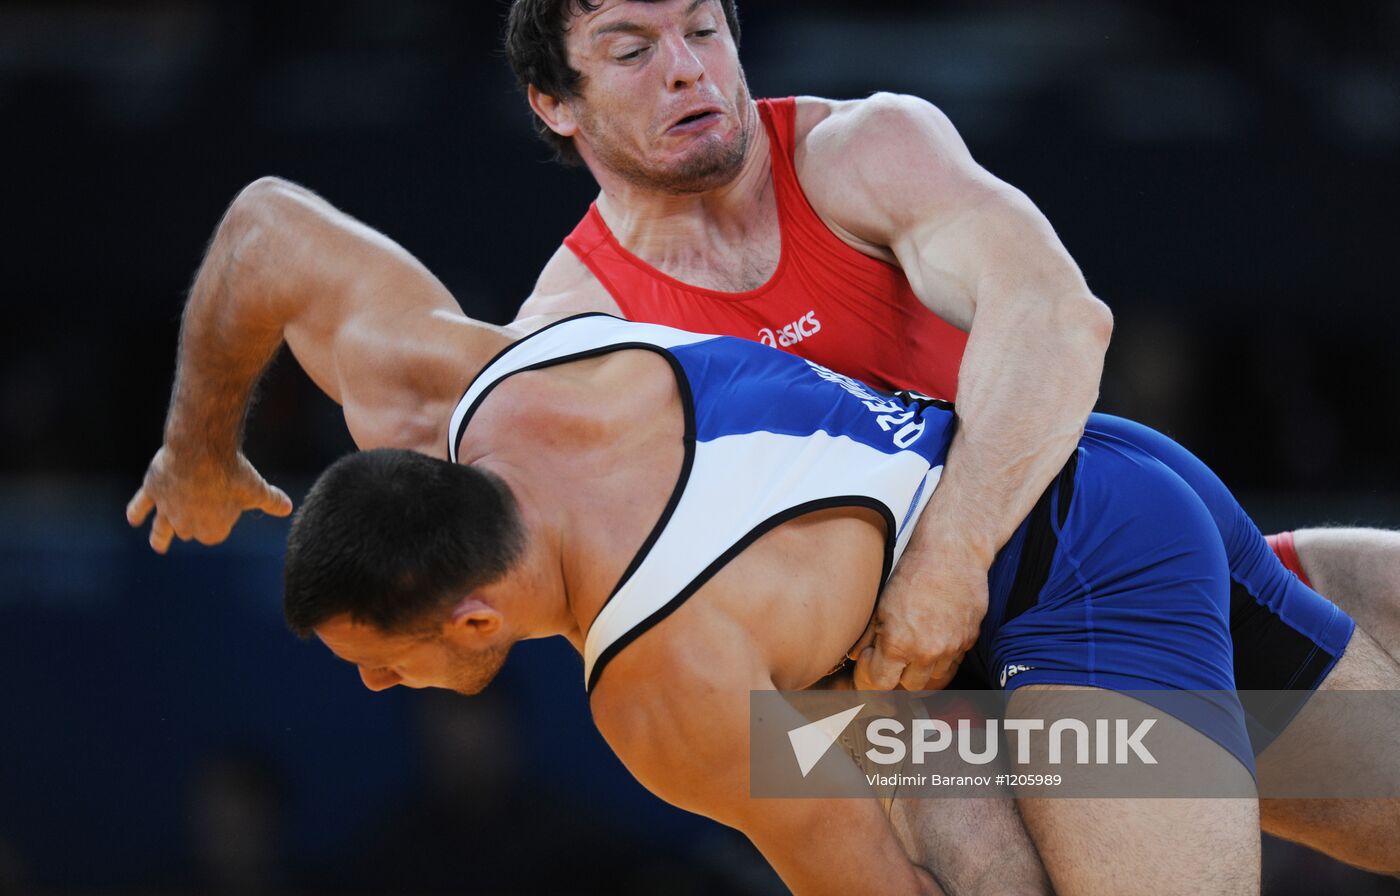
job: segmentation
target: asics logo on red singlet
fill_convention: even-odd
[[[796,344],[807,338],[816,335],[821,329],[821,323],[817,320],[814,309],[777,331],[765,327],[758,330],[759,341],[768,346],[785,348]]]

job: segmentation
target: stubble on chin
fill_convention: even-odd
[[[669,167],[648,165],[645,160],[629,152],[584,106],[579,109],[579,121],[595,135],[590,144],[594,154],[603,167],[635,186],[652,191],[680,195],[702,193],[731,182],[741,170],[749,148],[756,125],[752,118],[746,86],[741,84],[734,107],[739,118],[738,132],[732,140],[707,142],[677,164]]]
[[[481,693],[496,677],[505,663],[511,648],[511,644],[501,644],[479,653],[466,651],[453,653],[451,676],[446,688],[456,693],[465,696],[474,696]]]
[[[741,169],[748,149],[749,135],[745,129],[741,129],[740,134],[729,144],[710,144],[669,172],[665,182],[656,184],[660,189],[677,194],[692,194],[705,192],[730,182],[736,177]]]

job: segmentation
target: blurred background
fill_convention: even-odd
[[[396,690],[374,696],[323,649],[288,636],[279,617],[284,522],[250,519],[218,550],[179,545],[162,560],[122,520],[122,509],[159,442],[184,292],[222,210],[242,185],[265,173],[297,180],[403,243],[445,282],[472,316],[504,323],[595,192],[587,173],[551,164],[499,50],[504,0],[287,3],[178,0],[68,3],[0,3],[0,295],[0,830],[0,893],[780,893],[782,888],[742,838],[653,800],[616,764],[588,721],[579,662],[564,643],[523,645],[489,694],[473,700]],[[1118,321],[1100,406],[1165,429],[1213,464],[1266,530],[1327,523],[1399,526],[1400,282],[1400,1],[1322,4],[1114,2],[740,2],[744,62],[754,94],[856,97],[881,88],[923,95],[947,111],[981,162],[1040,204]],[[336,409],[292,366],[280,361],[263,390],[246,449],[265,474],[298,497],[320,467],[351,447]],[[1265,893],[1400,893],[1400,887],[1273,841],[1266,845]]]

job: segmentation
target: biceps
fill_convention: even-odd
[[[956,325],[969,329],[978,304],[992,297],[1032,294],[1046,298],[1087,289],[1080,271],[1043,214],[1022,192],[1001,182],[983,188],[952,214],[912,221],[892,247],[916,294],[934,311]]]

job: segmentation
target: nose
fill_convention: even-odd
[[[669,35],[662,41],[662,47],[667,63],[665,69],[667,76],[667,82],[670,87],[677,90],[686,88],[698,82],[704,75],[704,66],[682,35]]]
[[[360,676],[365,687],[375,692],[386,690],[399,684],[402,680],[398,674],[389,669],[368,669],[360,666]]]

